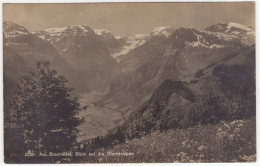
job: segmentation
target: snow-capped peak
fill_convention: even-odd
[[[163,36],[161,35],[168,37],[169,37],[174,30],[174,28],[170,26],[162,26],[154,28],[152,32],[151,33],[152,35],[157,36]]]
[[[224,34],[228,36],[228,37],[235,38],[241,42],[243,46],[249,46],[254,44],[255,42],[255,32],[251,27],[247,26],[232,22],[223,22],[225,23],[221,23],[213,25],[205,29],[206,31],[210,31],[211,32]]]
[[[113,54],[111,56],[119,62],[119,61],[118,57],[122,55],[126,55],[128,53],[132,50],[144,44],[148,38],[149,36],[149,34],[137,34],[132,36],[131,36],[127,38],[126,43],[125,47],[124,45],[123,47],[120,51]]]
[[[68,36],[72,37],[77,36],[90,36],[88,35],[94,34],[94,32],[90,27],[83,25],[69,25],[65,27],[51,28],[40,31],[37,31],[32,34],[34,34],[38,36],[40,38],[44,40],[46,40],[53,44],[53,43],[61,41],[64,37],[68,37]]]
[[[233,33],[235,35],[240,34],[246,32],[250,32],[254,31],[253,29],[247,26],[240,24],[232,22],[225,22],[217,24],[216,24],[209,27],[204,30],[206,30],[211,31],[224,33],[229,34]]]
[[[9,21],[4,21],[3,26],[3,31],[5,35],[6,38],[7,36],[7,38],[19,36],[26,35],[30,34],[28,30],[22,26],[19,25]]]
[[[32,33],[38,35],[41,39],[50,41],[51,39],[48,37],[60,37],[64,35],[69,36],[67,35],[77,36],[75,35],[87,36],[90,31],[91,33],[91,30],[94,34],[93,30],[90,27],[82,25],[69,25],[69,26],[57,28],[52,28],[46,29],[42,31],[39,31]]]
[[[244,46],[249,46],[255,43],[255,31],[251,28],[247,26],[232,22],[228,22],[230,23],[226,23],[226,29],[224,33],[227,34],[232,35],[230,36],[238,37],[241,42]]]
[[[56,28],[50,28],[45,30],[45,32],[49,33],[51,36],[56,35],[60,35],[64,32],[67,31],[71,31],[75,32],[78,31],[79,28],[82,32],[86,33],[89,32],[89,27],[81,25],[70,25],[66,27]]]

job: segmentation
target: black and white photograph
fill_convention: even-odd
[[[3,140],[4,162],[9,164],[84,163],[256,163],[256,94],[255,1],[239,2],[136,2],[40,3],[3,3],[2,33],[3,40]]]

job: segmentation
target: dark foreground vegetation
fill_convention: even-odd
[[[96,151],[95,156],[91,156],[85,157],[81,162],[113,163],[124,162],[128,163],[147,162],[165,162],[169,163],[176,162],[252,162],[256,161],[256,123],[255,118],[250,118],[246,120],[237,120],[230,122],[226,122],[222,121],[218,124],[198,125],[191,128],[183,129],[171,129],[163,132],[157,131],[142,137],[128,140],[124,143],[108,148],[101,148]],[[129,155],[116,155],[112,156],[113,153],[122,153],[124,152]],[[103,153],[104,156],[98,155]]]
[[[75,116],[82,110],[86,108],[81,107],[76,98],[72,98],[70,95],[71,89],[67,87],[67,81],[64,76],[58,74],[56,71],[49,68],[49,62],[38,62],[35,71],[30,72],[22,76],[21,77],[16,89],[16,92],[13,97],[8,99],[7,105],[5,105],[4,120],[5,124],[4,128],[5,140],[5,162],[10,163],[36,163],[41,162],[50,163],[59,161],[72,161],[73,159],[68,153],[66,157],[44,157],[50,152],[54,153],[73,152],[78,145],[76,139],[78,131],[77,127],[83,120]]]

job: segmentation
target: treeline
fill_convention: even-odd
[[[105,148],[117,145],[118,144],[125,142],[126,139],[125,134],[122,130],[122,128],[118,128],[116,132],[114,133],[110,133],[105,136],[98,136],[95,138],[91,139],[84,143],[80,145],[79,145],[77,150],[80,152],[85,152],[92,153],[96,150],[100,148]]]

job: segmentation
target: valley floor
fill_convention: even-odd
[[[256,118],[251,118],[246,120],[238,120],[231,122],[220,122],[219,124],[211,125],[201,125],[186,129],[169,130],[164,132],[156,131],[149,135],[147,135],[137,139],[129,140],[122,144],[109,148],[104,149],[104,148],[96,150],[95,155],[86,157],[82,162],[114,163],[123,162],[131,163],[144,162],[166,162],[170,163],[175,162],[251,162],[256,161]]]
[[[84,118],[84,123],[79,126],[79,131],[78,142],[83,142],[90,139],[94,138],[98,136],[104,136],[111,130],[115,128],[123,123],[126,115],[129,110],[129,108],[119,108],[117,104],[104,96],[103,94],[92,92],[93,93],[85,94],[80,94],[82,97],[79,101],[83,107],[85,105],[87,106],[87,110],[80,112],[79,117]]]

